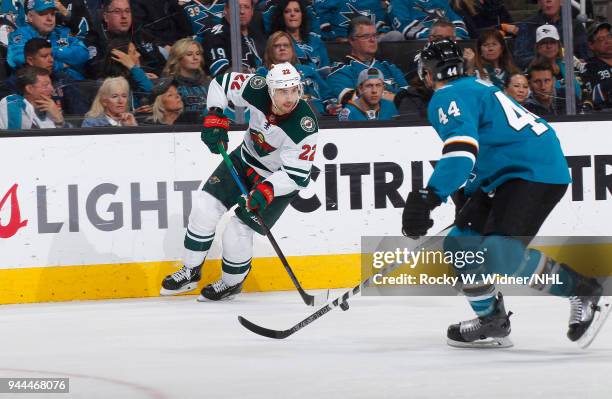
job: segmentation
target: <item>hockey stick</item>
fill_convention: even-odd
[[[305,292],[291,268],[270,230],[257,210],[251,211],[256,215],[255,219],[262,229],[269,240],[276,253],[305,304],[309,306],[319,306],[327,302],[329,295],[329,289],[322,295],[314,296]],[[233,163],[229,157],[222,143],[218,143],[218,148],[222,157],[232,176],[239,188],[242,194],[246,196],[248,195],[247,189],[238,174]]]
[[[372,284],[375,274],[353,288],[315,312],[292,327],[285,330],[275,330],[262,327],[253,323],[242,316],[238,316],[238,320],[240,324],[252,332],[265,337],[277,339],[284,339],[305,327],[337,307],[342,307],[347,301],[351,297],[359,293],[364,288]],[[435,244],[437,244],[438,240],[442,240],[447,236],[443,236],[452,226],[452,225],[435,235],[420,245],[429,247]],[[378,274],[382,275],[386,275],[404,264],[393,263],[382,268]]]

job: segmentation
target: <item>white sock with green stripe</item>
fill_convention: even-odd
[[[216,227],[218,222],[227,209],[220,201],[207,192],[203,191],[199,191],[194,197],[192,209],[190,214],[188,227],[185,234],[184,245],[185,249],[183,259],[185,266],[192,268],[196,267],[202,264],[214,240]]]
[[[236,262],[228,260],[224,257],[222,260],[222,279],[228,286],[232,286],[241,283],[246,277],[251,267],[251,259],[241,262]]]
[[[184,265],[190,268],[194,268],[202,264],[211,246],[215,236],[214,232],[211,234],[205,235],[195,234],[188,228],[185,235],[184,246],[185,247],[183,259]]]
[[[253,250],[253,237],[254,231],[235,215],[232,215],[223,233],[222,240],[223,251],[222,268],[222,279],[226,284],[230,286],[238,284],[243,281],[250,270]]]

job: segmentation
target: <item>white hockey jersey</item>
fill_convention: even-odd
[[[247,107],[250,112],[249,126],[240,149],[242,160],[273,185],[275,196],[281,196],[306,187],[309,183],[312,166],[316,151],[318,128],[316,117],[310,107],[304,100],[300,100],[294,111],[287,115],[281,116],[274,115],[271,110],[271,100],[265,78],[258,75],[236,73],[232,72],[218,76],[210,83],[207,100],[208,108],[217,107],[224,110],[230,101],[237,106]]]

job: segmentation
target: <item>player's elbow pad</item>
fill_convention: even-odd
[[[437,195],[444,201],[447,197],[453,193],[467,181],[473,168],[474,164],[470,158],[466,157],[441,158],[436,165],[433,173],[427,185],[432,188]]]

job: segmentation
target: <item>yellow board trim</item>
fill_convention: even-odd
[[[177,262],[153,262],[46,267],[11,269],[0,269],[0,304],[102,299],[151,297],[159,296],[160,284],[164,277],[178,269]],[[305,289],[348,287],[357,284],[360,278],[360,253],[346,255],[325,255],[288,257],[289,263]],[[256,258],[253,262],[253,267],[244,287],[245,292],[293,290],[294,286],[278,258]],[[207,260],[203,275],[199,288],[219,278],[221,271],[221,260]],[[199,294],[199,289],[191,293]]]
[[[162,279],[179,268],[177,262],[152,262],[23,268],[15,269],[0,269],[0,304],[6,304],[82,300],[153,297],[158,296]],[[341,288],[355,286],[361,279],[361,254],[351,254],[339,255],[328,255],[298,256],[288,258],[289,263],[305,289]],[[549,256],[560,262],[566,263],[579,272],[591,276],[612,276],[612,244],[574,244],[572,245],[539,247]],[[244,292],[282,291],[295,289],[288,275],[276,257],[255,259],[251,273],[244,286]],[[207,260],[202,280],[199,288],[220,278],[221,260]],[[444,274],[444,267],[435,270],[429,269],[430,275]],[[198,290],[191,293],[197,295]]]

